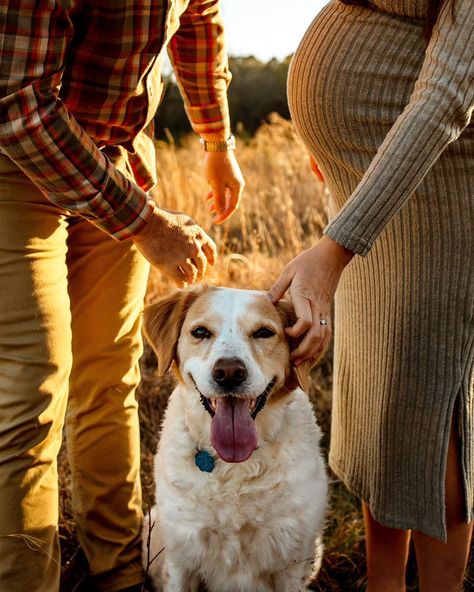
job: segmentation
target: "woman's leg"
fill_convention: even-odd
[[[367,592],[404,592],[406,588],[405,583],[405,574],[409,551],[410,531],[391,528],[382,525],[374,519],[368,506],[363,502],[363,509],[366,537],[367,572],[368,582]]]
[[[413,536],[419,574],[420,592],[458,592],[462,590],[464,574],[468,559],[473,523],[465,523],[465,499],[460,457],[460,442],[455,419],[451,428],[447,460],[446,479],[446,507],[447,539],[446,543],[414,531]]]

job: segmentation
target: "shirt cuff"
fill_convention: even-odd
[[[372,243],[363,238],[352,233],[348,233],[338,222],[337,217],[334,221],[327,225],[323,231],[324,235],[328,236],[336,242],[354,253],[365,257],[369,252],[372,247]]]
[[[112,215],[93,219],[87,218],[93,223],[117,241],[121,241],[129,239],[143,229],[151,218],[155,207],[155,203],[152,197],[139,188],[132,188],[128,196],[118,210],[114,211]]]
[[[227,100],[215,104],[194,106],[187,105],[186,110],[194,131],[200,135],[202,134],[224,132],[224,137],[229,137],[231,133],[230,118]]]

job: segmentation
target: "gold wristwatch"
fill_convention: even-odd
[[[204,148],[205,152],[224,152],[228,151],[235,150],[236,146],[236,141],[234,136],[231,134],[227,140],[217,141],[208,141],[201,138],[200,141]]]

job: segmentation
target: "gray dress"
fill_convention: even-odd
[[[376,520],[390,527],[419,530],[430,536],[446,539],[444,487],[449,431],[455,408],[459,414],[467,521],[473,518],[474,478],[474,125],[470,123],[474,102],[474,6],[472,0],[456,0],[455,19],[449,8],[442,9],[428,46],[422,34],[429,0],[373,0],[371,9],[332,0],[314,20],[301,43],[290,67],[289,98],[293,120],[300,134],[326,177],[331,196],[331,221],[324,233],[358,254],[343,274],[336,298],[334,403],[329,465],[351,490],[368,503]]]

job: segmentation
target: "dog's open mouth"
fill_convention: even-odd
[[[200,395],[202,404],[212,418],[211,425],[211,442],[217,453],[222,460],[232,463],[242,462],[248,459],[257,447],[258,437],[254,421],[257,415],[264,407],[268,397],[276,383],[276,376],[270,382],[262,393],[257,398],[252,399],[228,395],[216,397],[206,398],[195,385]]]

